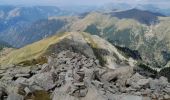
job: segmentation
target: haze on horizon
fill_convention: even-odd
[[[51,6],[65,6],[80,5],[80,6],[83,5],[87,5],[96,6],[105,4],[110,3],[125,3],[133,5],[142,4],[152,4],[156,5],[160,7],[170,7],[170,0],[0,0],[0,5],[20,5],[29,6],[36,5]]]

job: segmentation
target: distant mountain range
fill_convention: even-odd
[[[0,50],[2,50],[2,49],[7,47],[8,48],[12,46],[10,45],[9,44],[5,42],[0,40]]]
[[[40,15],[36,18],[43,18],[39,19],[33,18],[27,19],[31,21],[24,20],[28,17],[23,15],[23,20],[19,20],[20,18],[15,16],[19,21],[13,20],[16,18],[10,17],[12,21],[17,22],[12,24],[8,24],[0,23],[2,27],[3,26],[0,32],[0,38],[14,47],[19,48],[37,41],[50,36],[63,32],[77,31],[84,32],[84,31],[92,34],[93,35],[97,35],[110,41],[112,44],[121,46],[122,47],[126,47],[133,50],[138,51],[143,61],[147,64],[151,66],[158,67],[162,67],[169,66],[170,56],[170,49],[169,29],[170,31],[169,24],[169,20],[170,18],[160,13],[143,10],[136,9],[124,10],[114,10],[106,11],[100,10],[94,11],[90,11],[85,13],[86,10],[83,11],[82,14],[78,14],[71,15],[74,14],[68,11],[64,12],[56,7],[47,7],[40,9],[42,7],[34,7],[26,9],[37,9],[35,10],[20,10],[23,12],[32,11],[29,16]],[[9,8],[12,9],[12,8],[4,7],[6,10],[8,17],[9,15]],[[6,19],[2,21],[8,20],[7,17],[2,17]],[[53,11],[47,11],[51,9],[53,9]],[[40,12],[36,14],[34,11]],[[18,15],[16,13],[11,15]],[[46,13],[48,12],[51,14]],[[27,8],[22,8],[25,9]]]
[[[159,21],[158,18],[159,17],[164,17],[166,16],[159,13],[153,13],[148,11],[144,11],[136,9],[130,9],[132,10],[128,10],[119,12],[115,12],[111,13],[113,15],[111,16],[118,17],[120,19],[125,19],[125,18],[129,19],[133,19],[139,21],[140,23],[149,25],[157,23]]]
[[[147,4],[143,5],[139,4],[141,5],[137,5],[136,8],[142,10],[147,10],[148,11],[160,13],[167,16],[170,16],[170,8],[166,8],[162,7],[161,8],[151,4]]]

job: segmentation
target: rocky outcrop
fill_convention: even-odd
[[[143,71],[134,64],[137,62],[132,59],[128,59],[121,54],[116,48],[106,41],[102,39],[97,36],[91,36],[84,33],[80,34],[75,32],[68,34],[64,37],[60,37],[57,43],[50,43],[49,47],[43,52],[43,56],[48,60],[42,64],[17,64],[13,64],[0,67],[0,100],[170,100],[170,84],[165,77],[155,78],[146,73],[142,73]],[[27,47],[23,49],[27,51]]]
[[[132,66],[125,66],[115,69],[111,69],[106,67],[102,67],[99,62],[96,58],[90,58],[84,55],[67,50],[68,51],[62,51],[56,55],[48,58],[48,63],[42,65],[28,66],[24,67],[18,66],[14,66],[2,70],[0,76],[0,96],[1,100],[81,100],[139,100],[170,100],[170,84],[165,77],[161,77],[157,79],[150,78],[143,76],[138,73],[134,71]]]

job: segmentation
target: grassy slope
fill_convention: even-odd
[[[0,64],[15,64],[28,60],[36,59],[37,58],[44,54],[46,50],[47,50],[49,46],[58,42],[68,35],[70,34],[64,33],[64,35],[61,35],[61,34],[51,37],[47,38],[32,44],[24,47],[20,49],[15,50],[8,54],[6,57],[0,58]]]

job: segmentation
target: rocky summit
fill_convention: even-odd
[[[12,58],[0,58],[3,59],[0,63],[3,63],[0,68],[0,100],[170,100],[170,84],[166,78],[161,76],[148,75],[141,73],[145,71],[138,67],[136,61],[131,58],[127,58],[118,50],[112,45],[108,42],[101,38],[97,36],[93,36],[86,33],[70,32],[72,33],[63,34],[59,37],[55,38],[53,41],[56,39],[60,39],[57,42],[53,43],[50,40],[49,46],[42,52],[37,52],[36,54],[32,55],[34,59],[27,59],[26,61],[18,60],[13,61]],[[49,39],[53,39],[52,37],[47,39],[17,50],[11,51],[5,56],[12,57],[11,54],[16,53],[22,51],[27,51],[28,47],[31,48],[32,46],[39,45],[44,41],[49,42]],[[25,55],[20,55],[19,57],[15,56],[16,59],[24,59]],[[39,57],[44,58],[43,62],[39,63]],[[34,57],[39,53],[40,56],[36,58]],[[5,65],[6,60],[11,61]]]

